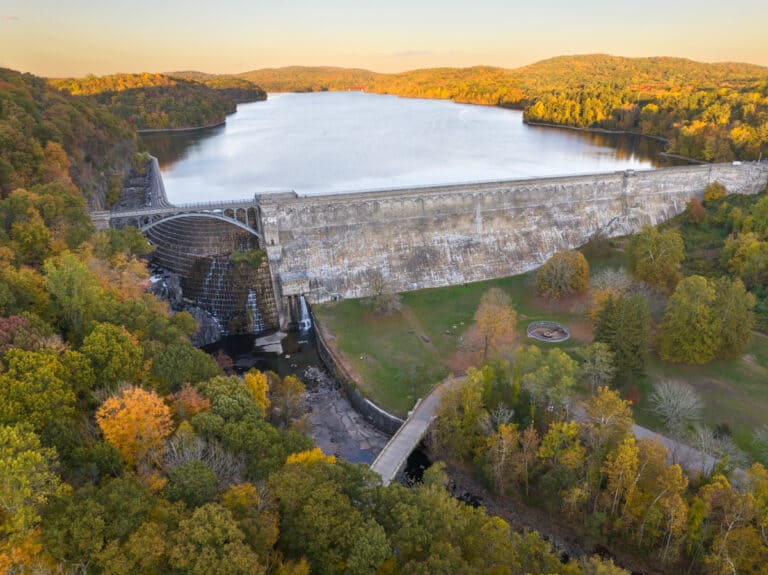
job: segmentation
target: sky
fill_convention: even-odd
[[[762,0],[652,0],[637,3],[624,0],[549,0],[523,3],[512,0],[353,0],[121,0],[0,0],[0,66],[50,77],[97,75],[122,72],[198,70],[213,73],[236,73],[260,68],[292,65],[361,67],[385,73],[435,66],[492,65],[513,68],[550,57],[567,54],[607,53],[622,56],[679,56],[701,61],[737,61],[768,65],[768,35],[765,31],[768,12]]]

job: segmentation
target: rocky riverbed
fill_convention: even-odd
[[[389,438],[370,424],[363,416],[356,412],[344,395],[340,392],[332,378],[323,370],[316,366],[310,366],[305,369],[302,378],[308,388],[307,399],[310,434],[324,453],[355,463],[371,463],[386,444]]]

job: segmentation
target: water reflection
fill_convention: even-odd
[[[360,93],[330,92],[307,94],[274,94],[265,102],[240,105],[237,113],[228,117],[226,126],[195,132],[144,135],[144,143],[159,158],[169,199],[173,202],[207,201],[213,199],[240,199],[264,191],[292,189],[306,195],[344,191],[603,172],[630,169],[648,169],[668,163],[658,155],[664,148],[662,142],[637,136],[595,133],[524,125],[520,111],[458,104],[442,100],[409,99]]]

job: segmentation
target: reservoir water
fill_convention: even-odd
[[[144,135],[143,139],[150,152],[159,158],[168,198],[174,203],[247,198],[258,192],[294,190],[302,195],[373,189],[577,174],[632,169],[649,169],[660,164],[661,143],[645,138],[529,126],[522,122],[522,112],[493,107],[457,104],[444,100],[409,99],[358,92],[325,92],[304,94],[270,94],[267,101],[239,105],[237,113],[228,117],[225,126],[192,132]]]

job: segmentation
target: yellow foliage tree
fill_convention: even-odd
[[[254,369],[252,369],[244,375],[244,380],[252,395],[255,403],[266,413],[270,405],[270,400],[268,395],[269,391],[269,383],[266,374]]]
[[[96,419],[106,441],[118,449],[129,466],[136,466],[141,463],[159,460],[162,454],[165,441],[172,431],[173,427],[170,409],[156,393],[136,387],[128,387],[118,394],[107,399],[97,411]]]
[[[474,317],[479,334],[480,344],[482,351],[482,359],[486,360],[490,356],[499,354],[503,349],[511,347],[515,341],[517,316],[508,295],[498,288],[491,288],[482,297]]]
[[[321,449],[316,447],[317,448],[296,453],[289,455],[286,461],[286,464],[296,464],[308,466],[322,461],[333,465],[337,459],[333,456],[329,456],[324,454]]]

